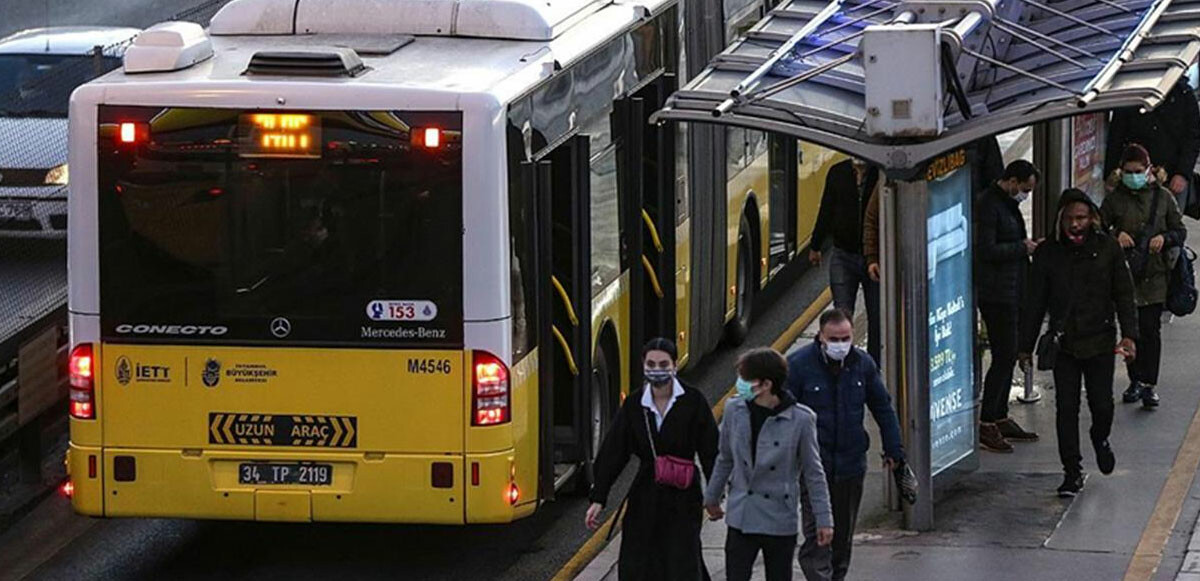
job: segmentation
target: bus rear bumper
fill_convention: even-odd
[[[283,451],[147,449],[101,448],[72,445],[68,454],[68,469],[74,486],[73,507],[80,514],[111,517],[157,517],[302,522],[372,522],[450,524],[509,522],[532,513],[535,505],[522,490],[515,505],[510,502],[513,451],[479,455],[356,453],[288,449]],[[281,484],[245,484],[239,476],[246,463],[329,465],[332,470],[331,483],[319,485]],[[98,467],[89,474],[90,462]]]

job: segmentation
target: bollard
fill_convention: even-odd
[[[1022,362],[1020,366],[1024,374],[1024,380],[1023,393],[1017,397],[1018,402],[1029,404],[1035,403],[1040,400],[1042,396],[1034,384],[1033,377],[1033,365]]]

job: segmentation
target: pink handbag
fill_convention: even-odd
[[[695,466],[693,462],[676,456],[665,455],[659,456],[656,451],[653,439],[653,433],[650,428],[648,416],[644,411],[643,415],[651,447],[655,460],[655,482],[660,485],[687,491],[695,476]]]

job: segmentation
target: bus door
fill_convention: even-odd
[[[588,456],[587,405],[591,379],[590,275],[589,145],[587,136],[574,136],[528,168],[537,198],[539,302],[539,344],[544,346],[539,361],[539,395],[541,446],[542,498],[551,499],[554,491],[570,478]]]
[[[631,272],[640,275],[640,283],[633,287],[642,291],[631,318],[641,323],[642,339],[659,336],[675,339],[675,203],[674,134],[673,128],[649,123],[649,115],[660,108],[674,83],[674,75],[664,75],[640,90],[627,101],[630,142],[637,142],[637,147],[630,147],[630,173],[638,186],[630,188],[641,200],[626,198],[632,211],[629,215],[629,232],[639,234],[630,238],[630,243],[641,250],[633,254]],[[642,340],[631,340],[634,354],[630,361],[639,361]],[[631,277],[631,282],[637,282],[637,278]]]

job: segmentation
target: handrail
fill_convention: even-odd
[[[573,326],[578,326],[579,322],[569,296],[562,285],[558,280],[557,277],[552,275],[551,280],[552,285],[559,294],[567,311],[568,317]]]
[[[579,376],[579,370],[572,354],[569,346],[565,338],[555,325],[551,325],[551,332],[561,347],[567,360],[568,367],[573,376]]]
[[[651,284],[653,290],[656,296],[661,299],[665,296],[653,267],[648,258],[644,255],[642,255],[642,264]]]
[[[658,231],[647,211],[642,208],[642,217],[644,222],[649,230],[653,244],[658,252],[662,253],[664,250]]]

